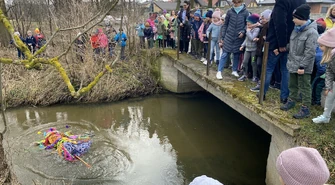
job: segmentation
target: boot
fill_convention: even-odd
[[[290,110],[290,109],[294,108],[295,104],[295,102],[291,100],[288,100],[285,104],[280,107],[281,110],[286,111]]]
[[[310,111],[308,107],[306,106],[302,106],[300,110],[297,114],[293,115],[293,118],[298,119],[302,119],[306,118],[310,116]]]

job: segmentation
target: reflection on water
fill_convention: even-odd
[[[269,136],[244,118],[213,97],[206,94],[197,95],[167,95],[131,100],[110,104],[59,106],[40,108],[24,108],[7,111],[7,119],[9,123],[9,128],[6,134],[7,148],[13,161],[14,169],[21,184],[32,184],[33,180],[37,180],[44,184],[70,183],[78,184],[163,185],[180,185],[187,184],[196,176],[204,174],[214,177],[227,185],[242,184],[259,185],[264,184],[267,153],[269,142]],[[42,150],[32,144],[43,137],[36,132],[45,130],[51,127],[55,127],[61,131],[67,131],[71,130],[74,134],[78,134],[93,130],[95,134],[91,150],[83,156],[84,160],[93,167],[89,169],[79,162],[71,163],[63,160],[57,154],[50,151]],[[67,124],[71,128],[66,128]]]

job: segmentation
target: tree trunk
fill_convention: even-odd
[[[3,23],[0,22],[0,46],[8,46],[10,42],[11,37],[10,36],[10,35],[7,30],[3,24]],[[2,11],[5,15],[6,17],[7,15],[6,9],[5,2],[4,0],[0,0],[0,7]]]
[[[190,9],[193,9],[194,7],[194,3],[195,5],[194,0],[190,0]]]
[[[212,8],[212,0],[208,0],[208,8]],[[219,2],[220,2],[220,1],[219,0]]]
[[[177,0],[177,4],[176,8],[177,12],[176,12],[177,14],[178,10],[180,10],[181,0]]]

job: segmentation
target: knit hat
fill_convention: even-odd
[[[251,14],[251,15],[247,17],[247,22],[249,22],[253,24],[255,24],[259,21],[259,17],[260,18],[258,14]]]
[[[213,12],[214,11],[209,11],[206,13],[206,17],[211,18],[212,18]]]
[[[18,32],[14,32],[14,35],[20,36],[20,33]]]
[[[223,184],[216,180],[212,178],[205,176],[207,175],[203,175],[198,177],[197,177],[188,185],[223,185]]]
[[[316,20],[317,26],[317,30],[320,36],[326,29],[326,24],[323,18],[320,18]]]
[[[331,48],[335,48],[335,39],[334,41],[335,35],[335,27],[333,28],[332,28],[328,30],[319,37],[318,42],[318,43]]]
[[[284,151],[278,156],[276,164],[277,170],[283,181],[287,185],[323,185],[328,181],[330,174],[329,170],[325,162],[317,150],[312,148],[302,147],[296,147]]]
[[[310,11],[311,7],[310,6],[306,4],[303,4],[301,5],[293,11],[293,17],[294,17],[300,20],[309,20],[310,16]]]
[[[194,17],[195,16],[200,18],[201,17],[201,13],[200,10],[198,10],[194,13]]]
[[[212,14],[212,18],[216,18],[220,19],[221,16],[221,12],[220,11],[216,11]]]
[[[208,12],[209,11],[213,12],[213,8],[208,8]]]
[[[40,30],[37,28],[36,27],[35,32],[36,34],[40,34]]]
[[[271,18],[272,10],[268,9],[264,11],[261,13],[261,15],[262,17],[268,20]]]

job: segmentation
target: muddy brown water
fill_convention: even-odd
[[[180,95],[168,94],[128,100],[107,104],[64,105],[39,108],[20,108],[7,111],[8,130],[6,133],[4,145],[18,180],[24,185],[39,182],[43,184],[91,184],[134,185],[180,185],[189,184],[194,177],[205,174],[214,178],[227,185],[263,185],[265,180],[266,164],[270,140],[270,136],[241,115],[208,93],[195,93],[197,94]],[[32,143],[43,138],[38,132],[43,132],[51,127],[55,127],[62,131],[72,131],[75,135],[93,130],[95,134],[92,147],[82,158],[93,167],[89,168],[79,161],[73,163],[65,161],[55,153],[41,149]]]

